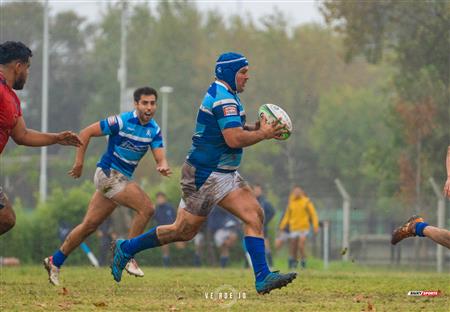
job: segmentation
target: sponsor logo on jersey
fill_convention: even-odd
[[[121,145],[120,143],[120,147],[127,150],[135,152],[146,152],[148,149],[148,145],[136,145],[131,142],[127,141],[124,141]]]
[[[225,105],[224,107],[223,105],[223,110],[224,116],[234,116],[238,115],[238,111],[236,106],[234,105]]]

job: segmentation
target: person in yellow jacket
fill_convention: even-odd
[[[319,226],[318,217],[313,204],[302,189],[298,186],[295,186],[291,192],[287,208],[283,218],[280,223],[279,227],[280,231],[288,227],[290,232],[289,236],[290,244],[290,251],[289,268],[293,268],[297,267],[298,261],[298,252],[300,253],[302,269],[306,267],[305,243],[311,227],[311,222],[313,227],[314,233],[318,233]]]

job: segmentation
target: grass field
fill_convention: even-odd
[[[143,267],[146,274],[145,278],[135,278],[125,274],[121,283],[117,284],[113,281],[108,268],[100,268],[67,266],[61,272],[63,287],[55,287],[48,284],[47,275],[43,268],[38,266],[25,266],[14,268],[0,268],[0,311],[228,311],[342,311],[450,311],[450,278],[448,274],[403,272],[377,269],[373,271],[355,266],[337,270],[332,268],[328,271],[309,269],[301,271],[293,284],[264,296],[256,294],[253,284],[253,275],[249,270],[239,269],[186,268],[168,269],[149,267]],[[437,297],[415,297],[407,296],[408,290],[441,290],[441,295]],[[225,295],[235,290],[234,299],[224,299]],[[205,297],[212,292],[213,299]]]

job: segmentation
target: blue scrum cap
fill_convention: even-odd
[[[236,75],[239,70],[244,67],[248,65],[248,61],[245,56],[238,53],[232,52],[228,52],[220,55],[216,62],[215,73],[217,78],[224,81],[228,83],[232,90],[236,92]]]

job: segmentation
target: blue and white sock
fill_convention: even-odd
[[[249,236],[245,236],[244,240],[246,249],[249,254],[251,259],[256,281],[257,282],[263,281],[264,279],[270,272],[269,268],[266,261],[264,239],[262,238]]]

